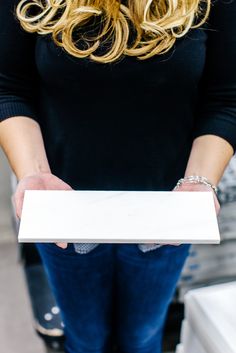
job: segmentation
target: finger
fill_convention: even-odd
[[[214,203],[217,216],[219,212],[221,207],[217,196],[214,192],[213,197],[214,195]]]
[[[19,217],[16,210],[16,206],[15,195],[12,195],[11,198],[11,204],[14,211],[16,217],[19,219]]]
[[[12,196],[12,200],[15,211],[15,213],[18,219],[22,218],[21,217],[22,209],[23,205],[24,193],[22,192],[18,192]]]
[[[64,249],[66,249],[68,244],[69,243],[63,242],[57,242],[56,245],[61,248]]]

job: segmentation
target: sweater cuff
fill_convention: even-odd
[[[218,136],[224,139],[232,146],[234,153],[236,152],[236,117],[234,117],[232,121],[223,117],[216,117],[208,118],[210,117],[207,118],[199,121],[195,127],[193,134],[194,139],[195,138],[200,136],[209,134]]]
[[[19,116],[22,116],[31,118],[37,121],[37,119],[36,114],[34,110],[28,103],[24,103],[23,101],[19,102],[15,102],[11,101],[12,102],[8,102],[0,104],[0,122],[7,119],[8,118]]]

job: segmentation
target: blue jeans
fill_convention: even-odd
[[[101,244],[89,253],[85,254],[77,254],[72,243],[64,250],[51,243],[39,243],[36,244],[45,267],[53,293],[59,306],[64,324],[65,340],[65,353],[112,353],[111,345],[114,339],[118,348],[118,353],[160,353],[162,344],[162,332],[168,307],[173,296],[178,278],[189,251],[190,245],[181,245],[177,247],[169,244],[148,252],[142,252],[136,244]]]

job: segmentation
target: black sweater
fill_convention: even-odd
[[[71,56],[55,45],[50,36],[44,36],[23,32],[13,13],[17,0],[2,0],[0,7],[0,121],[15,116],[25,116],[37,120],[41,126],[51,171],[77,189],[171,190],[179,178],[184,175],[193,139],[199,135],[212,134],[225,138],[236,150],[236,0],[228,1],[219,0],[214,3],[208,23],[201,28],[192,30],[182,38],[178,39],[174,47],[164,55],[158,55],[142,62],[133,57],[124,57],[115,63],[101,64],[93,62],[88,59],[77,59]]]

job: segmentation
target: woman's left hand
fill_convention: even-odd
[[[190,191],[210,191],[213,193],[215,208],[216,214],[217,216],[220,210],[220,205],[217,197],[215,193],[211,187],[200,183],[183,183],[177,188],[172,190],[175,191],[181,192]],[[168,244],[177,246],[181,244]]]
[[[179,191],[177,192],[186,191],[210,191],[213,193],[215,208],[216,214],[217,216],[220,210],[220,205],[217,197],[215,193],[211,187],[210,186],[199,183],[183,183],[177,188],[172,191]]]
[[[220,210],[220,205],[217,197],[215,193],[211,187],[203,184],[187,183],[182,183],[178,188],[171,190],[174,191],[182,192],[187,191],[210,191],[213,193],[215,208],[216,214],[217,216]],[[172,243],[165,243],[161,245],[170,245],[177,246],[182,244]],[[150,246],[151,246],[156,244],[150,244]]]

